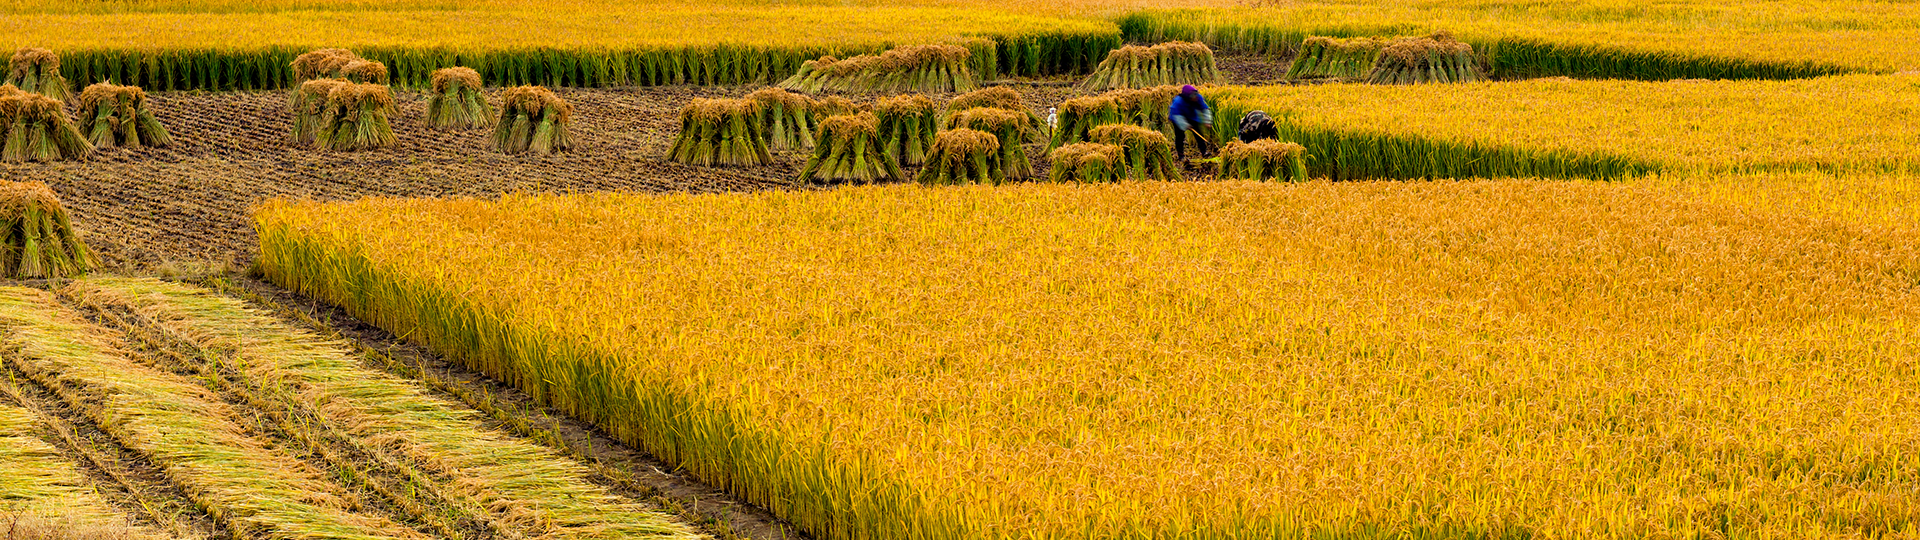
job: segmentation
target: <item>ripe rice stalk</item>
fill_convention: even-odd
[[[1125,149],[1116,145],[1092,142],[1082,142],[1059,147],[1049,153],[1050,164],[1049,181],[1056,182],[1099,183],[1115,182],[1126,178]]]
[[[1373,37],[1339,38],[1320,36],[1313,36],[1304,40],[1286,75],[1287,79],[1323,78],[1356,79],[1367,77],[1372,71],[1376,61],[1387,42]]]
[[[360,58],[348,49],[334,48],[324,48],[301,54],[289,63],[295,83],[324,78],[335,78],[341,76],[340,70],[347,64]]]
[[[1156,180],[1167,181],[1184,179],[1173,155],[1171,142],[1161,132],[1139,126],[1122,124],[1113,124],[1098,127],[1091,131],[1091,138],[1096,142],[1118,146],[1123,149],[1123,161],[1127,177],[1137,180]]]
[[[931,147],[940,129],[937,104],[924,95],[915,94],[882,99],[873,106],[873,113],[878,122],[879,140],[885,154],[892,160],[902,166],[917,166],[925,164]]]
[[[883,151],[882,122],[873,112],[835,116],[822,121],[817,144],[799,176],[798,183],[804,185],[822,181],[840,181],[866,183],[881,181],[897,181],[905,178],[895,157]]]
[[[761,134],[755,118],[760,106],[756,101],[744,99],[711,99],[699,98],[688,105],[681,111],[681,128],[674,145],[670,150],[668,159],[680,163],[702,166],[753,166],[770,164],[772,160],[765,138]],[[816,139],[816,149],[822,146]]]
[[[1170,139],[1174,136],[1175,125],[1167,115],[1173,100],[1180,92],[1181,86],[1168,85],[1141,89],[1119,90],[1107,93],[1115,99],[1120,122],[1158,131]]]
[[[442,129],[466,129],[492,127],[495,123],[494,112],[482,92],[483,85],[479,72],[467,67],[453,67],[436,70],[432,73],[433,95],[429,102],[427,118],[429,128]]]
[[[1143,88],[1167,85],[1192,85],[1215,84],[1223,82],[1211,48],[1202,43],[1176,41],[1150,46],[1129,46],[1113,50],[1094,72],[1079,84],[1079,89],[1091,91],[1131,88]]]
[[[860,55],[844,59],[828,56],[805,62],[795,74],[777,85],[782,88],[811,92],[834,91],[879,92],[967,92],[979,86],[977,76],[970,66],[971,51],[966,47],[955,45],[922,45],[896,48],[877,55]]]
[[[946,111],[950,114],[975,108],[990,108],[1022,112],[1028,116],[1028,142],[1045,142],[1052,136],[1044,119],[1032,109],[1028,108],[1020,94],[1013,89],[1003,86],[995,86],[980,89],[957,96],[948,102]]]
[[[755,121],[766,140],[770,150],[804,149],[813,147],[815,143],[812,114],[814,104],[808,97],[777,88],[765,88],[750,94],[744,98],[759,103]]]
[[[69,120],[62,101],[42,95],[24,92],[10,85],[0,85],[0,160],[12,162],[70,160],[84,160],[92,155],[94,148]]]
[[[345,83],[328,92],[319,119],[319,127],[314,138],[315,148],[327,151],[358,151],[389,147],[396,141],[390,122],[394,104],[390,90],[386,85]]]
[[[915,179],[919,184],[934,185],[987,184],[997,185],[1006,182],[1005,164],[1000,161],[999,139],[989,132],[961,128],[943,131],[938,134],[925,167],[921,169]]]
[[[79,129],[96,148],[133,147],[165,147],[171,145],[171,137],[148,108],[145,93],[140,87],[120,86],[109,83],[96,83],[83,90],[80,97]]]
[[[0,181],[0,274],[9,279],[63,278],[83,275],[98,265],[96,257],[74,231],[68,214],[53,191],[44,183]]]
[[[519,86],[502,92],[502,106],[492,139],[495,149],[506,154],[530,153],[538,157],[569,151],[572,147],[570,132],[572,106],[547,88],[537,86]]]
[[[59,56],[47,49],[35,48],[21,48],[10,58],[8,75],[5,83],[26,92],[39,94],[57,100],[64,101],[70,96],[71,90],[68,82],[61,74]]]
[[[861,107],[849,99],[838,96],[827,96],[813,99],[810,105],[810,119],[813,123],[814,129],[817,133],[818,123],[829,117],[856,113],[862,111]]]
[[[1006,180],[1026,180],[1034,175],[1024,144],[1031,132],[1029,117],[1021,112],[996,108],[978,107],[957,112],[948,118],[947,129],[971,129],[995,135],[999,146],[998,157],[1004,167]]]
[[[343,79],[314,79],[302,83],[299,89],[293,91],[290,101],[293,117],[293,129],[289,139],[294,143],[302,145],[313,144],[321,131],[322,121],[327,109],[327,98],[336,89],[351,84]]]
[[[1268,139],[1263,139],[1248,143],[1230,141],[1220,148],[1220,164],[1217,175],[1219,180],[1276,180],[1300,182],[1308,179],[1305,148],[1299,144]]]
[[[1395,84],[1452,83],[1476,82],[1487,79],[1481,74],[1480,62],[1469,44],[1458,41],[1445,31],[1425,37],[1405,37],[1395,39],[1383,48],[1367,78],[1372,84]]]
[[[380,62],[357,59],[343,64],[339,67],[338,76],[354,83],[388,85],[391,80],[387,66]]]
[[[1097,126],[1122,122],[1118,103],[1112,95],[1097,95],[1072,98],[1063,102],[1056,108],[1057,124],[1050,147],[1055,148],[1071,144],[1090,141],[1090,131]]]

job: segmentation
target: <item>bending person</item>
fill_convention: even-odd
[[[1179,160],[1185,161],[1185,143],[1189,130],[1212,129],[1213,113],[1206,101],[1193,85],[1183,86],[1181,93],[1172,100],[1168,114],[1175,127],[1175,149]],[[1201,146],[1200,152],[1204,156],[1207,152],[1206,148],[1209,143],[1202,132],[1196,131],[1193,135]]]

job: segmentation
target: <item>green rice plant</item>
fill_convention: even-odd
[[[878,121],[879,137],[878,141],[888,158],[902,166],[918,166],[926,163],[928,153],[940,128],[938,105],[924,95],[914,94],[882,99],[873,105],[873,114]]]
[[[1167,137],[1158,131],[1134,125],[1112,124],[1095,128],[1090,135],[1094,142],[1118,146],[1123,149],[1123,161],[1127,176],[1136,180],[1156,180],[1167,181],[1184,179],[1176,162],[1171,143]]]
[[[811,116],[814,105],[808,97],[777,88],[765,88],[749,94],[745,99],[757,102],[759,106],[755,113],[755,123],[766,140],[770,150],[804,149],[813,147],[815,143],[813,127],[815,121]]]
[[[0,275],[10,279],[67,278],[85,274],[99,265],[96,257],[74,230],[68,214],[54,192],[44,183],[0,181]]]
[[[1220,180],[1258,180],[1307,181],[1306,149],[1299,144],[1268,139],[1263,139],[1248,143],[1230,141],[1221,147],[1219,158],[1220,163],[1216,176]]]
[[[433,94],[428,105],[427,123],[430,128],[441,129],[466,129],[492,127],[495,123],[494,112],[482,92],[483,84],[479,74],[470,67],[441,68],[433,72]]]
[[[936,138],[925,167],[919,171],[915,179],[919,184],[930,185],[988,184],[997,185],[1006,182],[1005,164],[1001,162],[998,138],[990,133],[970,129],[960,128],[940,132]]]
[[[861,55],[843,59],[827,56],[804,63],[796,73],[777,85],[783,88],[812,92],[832,91],[893,92],[969,92],[978,86],[978,76],[968,63],[973,53],[966,47],[955,45],[920,45],[893,49],[879,55]]]
[[[323,124],[322,120],[326,113],[328,96],[336,89],[351,84],[343,79],[315,79],[304,82],[290,97],[290,106],[293,116],[291,142],[302,145],[314,144]]]
[[[1287,79],[1324,78],[1355,79],[1367,77],[1372,71],[1376,61],[1387,42],[1372,37],[1340,38],[1321,36],[1312,36],[1303,41],[1299,52],[1290,65],[1286,75]]]
[[[134,147],[167,147],[172,141],[168,131],[162,126],[149,109],[144,91],[140,87],[114,85],[110,83],[96,83],[83,90],[80,96],[79,130],[95,148]]]
[[[1112,51],[1096,70],[1078,85],[1081,90],[1090,91],[1151,87],[1166,85],[1188,85],[1216,84],[1224,81],[1220,74],[1211,48],[1202,43],[1176,41],[1150,46],[1128,46]]]
[[[1066,100],[1056,107],[1057,122],[1050,148],[1056,148],[1071,144],[1090,141],[1090,133],[1093,128],[1103,125],[1122,122],[1118,103],[1112,95],[1081,96]]]
[[[1024,144],[1031,132],[1029,116],[1021,112],[994,108],[980,107],[961,111],[949,116],[947,129],[969,129],[994,134],[999,147],[998,160],[1003,165],[1005,180],[1026,180],[1034,175]]]
[[[881,181],[897,181],[905,178],[895,157],[883,151],[882,122],[873,112],[831,117],[822,121],[816,146],[797,179],[800,185],[826,181],[840,181],[866,183]]]
[[[1408,37],[1398,38],[1388,43],[1377,56],[1377,61],[1367,77],[1369,83],[1383,84],[1461,83],[1485,80],[1471,45],[1455,40],[1449,33],[1441,32],[1425,37]]]
[[[538,157],[568,151],[573,147],[569,130],[572,107],[549,89],[537,86],[519,86],[502,92],[502,106],[492,139],[495,149],[506,154],[530,153]]]
[[[990,108],[1022,112],[1028,116],[1028,142],[1045,142],[1051,138],[1049,127],[1041,116],[1026,105],[1022,97],[1017,91],[1005,86],[993,86],[958,95],[948,102],[946,110],[951,114],[975,108]]]
[[[0,160],[12,162],[70,160],[83,160],[92,155],[94,148],[69,120],[62,101],[43,95],[23,92],[10,85],[0,85]]]
[[[57,100],[65,101],[72,91],[67,80],[61,74],[59,56],[47,49],[33,48],[21,48],[10,58],[8,75],[5,83],[26,92],[39,94]]]
[[[346,83],[334,88],[327,94],[319,120],[319,126],[314,138],[316,148],[325,151],[357,151],[384,148],[392,145],[396,140],[391,127],[390,118],[394,104],[391,92],[386,85]]]
[[[1119,181],[1126,178],[1125,150],[1121,146],[1091,142],[1084,142],[1066,145],[1052,150],[1049,155],[1050,163],[1049,180],[1053,182],[1102,183]]]
[[[669,161],[700,166],[753,166],[770,164],[772,160],[765,138],[761,133],[755,119],[760,107],[758,102],[745,99],[713,99],[699,98],[682,109],[680,132],[668,155]],[[822,146],[816,138],[816,148]]]

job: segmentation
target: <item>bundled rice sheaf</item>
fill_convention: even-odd
[[[934,101],[922,95],[915,94],[884,99],[874,105],[873,113],[877,119],[883,152],[891,159],[903,166],[917,166],[925,163],[930,149],[939,130],[938,107]]]
[[[504,91],[501,96],[502,104],[492,139],[495,150],[508,154],[530,153],[541,157],[572,149],[570,131],[572,107],[549,89],[539,86],[520,86]]]
[[[1123,163],[1128,177],[1138,180],[1178,180],[1184,178],[1177,167],[1171,143],[1161,132],[1139,126],[1122,124],[1099,126],[1091,132],[1092,139],[1097,142],[1121,147],[1123,151]]]
[[[1160,86],[1151,88],[1119,90],[1096,95],[1069,99],[1056,107],[1057,122],[1051,146],[1055,148],[1070,144],[1092,141],[1091,132],[1096,127],[1111,124],[1128,124],[1158,131],[1170,139],[1174,136],[1174,127],[1167,114],[1172,100],[1180,91],[1179,86]]]
[[[1387,42],[1376,38],[1360,37],[1344,39],[1318,36],[1305,39],[1300,51],[1289,68],[1286,77],[1290,79],[1315,78],[1332,78],[1355,79],[1367,77],[1372,71],[1377,59]]]
[[[429,128],[444,129],[484,128],[495,125],[494,112],[487,102],[482,92],[483,84],[479,72],[467,67],[451,67],[432,71],[433,96],[429,102],[427,120]]]
[[[948,129],[968,129],[994,134],[999,145],[998,158],[1004,169],[1005,180],[1024,180],[1033,176],[1032,166],[1023,144],[1031,131],[1028,117],[1023,112],[981,107],[958,112],[949,117]]]
[[[385,85],[389,84],[389,72],[385,64],[378,62],[361,59],[357,59],[346,63],[339,68],[339,77],[344,78],[352,82],[364,84],[376,84]]]
[[[79,130],[95,148],[134,147],[166,147],[172,143],[170,135],[149,110],[145,93],[140,87],[114,85],[110,83],[97,83],[84,89],[80,97]]]
[[[749,166],[769,164],[772,160],[766,141],[755,121],[760,106],[758,102],[745,99],[703,99],[696,99],[682,110],[680,132],[668,156],[670,161],[701,166]],[[822,145],[816,137],[816,150]]]
[[[989,108],[1022,112],[1029,117],[1029,142],[1044,142],[1050,138],[1051,134],[1045,120],[1025,104],[1021,95],[1015,90],[1002,86],[996,86],[977,90],[957,96],[948,102],[947,109],[949,114],[976,108]]]
[[[313,144],[321,130],[323,118],[327,109],[327,100],[332,91],[352,83],[339,79],[316,79],[304,82],[293,93],[292,103],[293,127],[290,139],[293,143],[302,145]]]
[[[95,256],[73,230],[68,214],[52,190],[44,183],[0,181],[0,271],[9,279],[61,278],[82,275],[98,265]]]
[[[810,92],[833,91],[888,92],[970,92],[979,84],[969,64],[971,53],[967,48],[954,45],[922,45],[896,48],[877,55],[861,55],[845,59],[828,56],[805,62],[795,74],[778,85],[783,88]]]
[[[1167,85],[1198,85],[1220,83],[1222,79],[1212,50],[1206,44],[1186,42],[1169,42],[1151,46],[1127,46],[1111,51],[1091,75],[1080,83],[1080,89],[1093,91],[1129,88],[1143,88]]]
[[[38,94],[57,100],[64,101],[70,97],[71,89],[67,80],[60,73],[60,58],[51,50],[36,48],[21,48],[10,58],[8,75],[5,83],[25,92]]]
[[[1147,88],[1115,91],[1108,94],[1114,98],[1121,123],[1134,125],[1158,131],[1170,139],[1174,136],[1175,126],[1169,117],[1168,112],[1174,98],[1180,93],[1181,87],[1169,85]]]
[[[932,185],[985,184],[1000,184],[1006,180],[1004,165],[999,158],[1000,153],[998,138],[989,133],[964,128],[943,131],[938,134],[926,165],[915,178],[918,183]]]
[[[341,70],[348,64],[360,60],[358,56],[346,49],[334,48],[326,48],[304,53],[296,57],[290,64],[296,82],[325,78],[338,78],[342,76]]]
[[[1441,32],[1430,36],[1398,38],[1384,46],[1367,78],[1371,84],[1384,84],[1461,83],[1485,80],[1477,57],[1469,44],[1455,40],[1449,33]]]
[[[0,159],[11,162],[70,160],[83,160],[92,155],[94,148],[69,120],[62,101],[43,95],[24,92],[10,85],[0,86]]]
[[[767,88],[749,94],[746,98],[759,104],[754,121],[771,150],[782,150],[810,148],[815,146],[813,110],[815,106],[811,98],[776,88]]]
[[[816,146],[797,180],[802,185],[818,181],[844,181],[864,183],[902,180],[904,175],[894,158],[882,152],[881,122],[873,112],[830,117],[821,122]]]
[[[328,151],[357,151],[389,147],[396,141],[390,121],[394,103],[390,90],[386,85],[346,83],[332,89],[325,98],[314,142],[316,148]]]
[[[1305,181],[1308,177],[1305,159],[1306,150],[1299,144],[1268,139],[1247,143],[1232,140],[1220,148],[1220,163],[1217,175],[1218,179]]]
[[[1084,142],[1063,146],[1052,150],[1049,156],[1051,164],[1049,180],[1055,182],[1102,183],[1118,181],[1126,177],[1125,151],[1122,147],[1103,143]]]

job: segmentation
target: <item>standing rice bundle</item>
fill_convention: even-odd
[[[830,117],[857,113],[861,110],[854,102],[846,98],[837,96],[827,96],[827,97],[813,99],[810,110],[811,114],[817,132],[818,122]]]
[[[10,59],[8,76],[4,84],[11,85],[24,92],[39,94],[56,100],[65,101],[70,95],[71,90],[67,80],[60,74],[60,58],[50,50],[38,48],[21,48]]]
[[[109,83],[96,83],[84,89],[80,97],[79,129],[95,148],[134,147],[164,147],[171,145],[171,137],[147,107],[146,96],[141,88],[133,86],[120,86]]]
[[[502,92],[502,106],[492,139],[494,148],[502,153],[511,154],[531,153],[540,157],[571,150],[570,124],[572,107],[549,89],[539,86],[519,86]]]
[[[1206,44],[1175,41],[1152,46],[1127,46],[1111,51],[1091,75],[1078,86],[1083,90],[1102,90],[1128,88],[1142,88],[1165,85],[1214,84],[1222,81],[1212,50]]]
[[[1167,115],[1173,100],[1180,93],[1181,87],[1169,85],[1149,88],[1116,91],[1108,93],[1115,101],[1121,123],[1134,125],[1158,131],[1167,137],[1172,139],[1176,127]]]
[[[43,95],[24,92],[10,85],[0,86],[0,159],[11,162],[69,160],[84,160],[95,150],[69,120],[62,101]]]
[[[1025,180],[1033,175],[1032,167],[1023,143],[1031,131],[1027,115],[1017,111],[983,107],[960,111],[949,118],[948,129],[968,129],[994,134],[999,146],[998,157],[1004,168],[1006,180]]]
[[[701,166],[752,166],[770,164],[772,159],[765,140],[754,120],[759,108],[758,102],[745,99],[703,99],[696,99],[682,110],[680,133],[668,156],[670,161]],[[816,148],[825,145],[816,139]]]
[[[9,279],[65,278],[84,274],[98,265],[95,256],[73,231],[69,216],[52,190],[45,183],[0,181],[0,271]]]
[[[376,84],[385,85],[389,84],[389,73],[387,67],[383,63],[361,59],[356,59],[341,66],[339,70],[339,77],[344,78],[352,82],[364,84]]]
[[[971,53],[967,48],[955,45],[922,45],[896,48],[879,55],[860,55],[842,60],[829,56],[805,62],[793,76],[780,83],[779,87],[810,92],[834,91],[897,92],[963,92],[972,90],[979,85],[969,64]]]
[[[923,95],[916,94],[884,99],[875,104],[873,112],[878,121],[879,139],[888,157],[903,166],[917,166],[926,163],[927,155],[940,128],[936,103]]]
[[[968,129],[954,129],[941,132],[937,136],[926,167],[919,171],[916,181],[922,184],[935,185],[952,185],[976,183],[989,184],[999,184],[1005,181],[1004,164],[999,161],[999,143],[997,138],[989,133]]]
[[[989,108],[1021,112],[1029,117],[1028,142],[1046,142],[1051,136],[1049,127],[1041,116],[1025,104],[1021,95],[1015,90],[1002,86],[984,88],[957,96],[948,103],[947,110],[949,114],[975,108]]]
[[[301,54],[290,63],[296,82],[303,82],[316,79],[341,77],[341,68],[354,61],[360,60],[358,56],[346,49],[334,48],[324,48]]]
[[[1300,144],[1263,139],[1248,143],[1230,141],[1220,149],[1220,164],[1217,177],[1221,179],[1305,181],[1308,177],[1305,159],[1306,151]]]
[[[797,180],[802,185],[818,181],[847,181],[865,183],[883,180],[894,181],[903,179],[904,175],[894,158],[882,152],[881,122],[873,112],[830,117],[821,122],[818,142]]]
[[[815,146],[812,113],[815,104],[806,96],[775,88],[767,88],[751,93],[745,99],[759,103],[754,122],[771,150],[782,150],[808,148]]]
[[[1063,102],[1056,108],[1057,125],[1053,135],[1051,146],[1055,148],[1071,144],[1090,141],[1090,133],[1092,129],[1101,125],[1121,123],[1118,103],[1111,94],[1073,98]]]
[[[1090,133],[1096,142],[1122,147],[1123,161],[1127,176],[1136,180],[1178,180],[1184,178],[1175,163],[1171,142],[1161,132],[1139,126],[1120,124],[1099,126]]]
[[[392,145],[396,140],[389,122],[394,103],[387,85],[346,83],[332,89],[325,98],[314,140],[316,148],[327,151],[357,151],[382,148]]]
[[[465,67],[452,67],[435,70],[431,75],[434,96],[430,99],[427,120],[429,128],[444,129],[484,128],[495,125],[494,113],[482,93],[483,83],[478,71]]]
[[[1348,78],[1355,79],[1368,77],[1387,42],[1376,38],[1362,37],[1344,39],[1319,36],[1312,36],[1303,41],[1301,50],[1290,66],[1286,75],[1287,79],[1318,78]]]
[[[1486,80],[1481,73],[1478,60],[1469,44],[1457,41],[1449,34],[1441,32],[1427,37],[1409,37],[1396,39],[1383,48],[1368,78],[1368,82],[1375,84],[1405,84],[1474,82]]]
[[[323,118],[327,109],[327,97],[336,89],[351,84],[345,80],[335,79],[316,79],[304,82],[293,94],[292,102],[293,110],[293,128],[290,139],[293,143],[302,145],[313,144],[321,130]]]
[[[1102,183],[1117,181],[1125,177],[1124,148],[1109,144],[1085,142],[1067,145],[1054,149],[1050,154],[1051,165],[1049,180],[1055,182]]]

